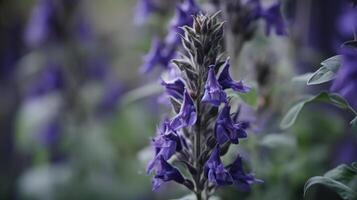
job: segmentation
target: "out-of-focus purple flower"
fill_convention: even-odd
[[[221,85],[223,89],[226,89],[230,88],[234,90],[235,91],[242,92],[244,93],[249,91],[250,89],[251,88],[245,85],[244,85],[242,81],[234,81],[231,77],[229,73],[230,63],[229,65],[229,60],[228,58],[224,64],[223,69],[219,76],[218,81],[220,85]]]
[[[46,40],[47,40],[50,35],[52,30],[51,29],[50,24],[53,23],[54,17],[56,14],[54,2],[51,0],[39,0],[38,4],[36,6],[31,14],[27,29],[25,33],[25,42],[30,46],[37,46],[41,44]]]
[[[75,23],[76,33],[77,38],[84,43],[89,43],[93,38],[93,33],[91,27],[89,23],[85,18],[84,16],[79,16]]]
[[[332,91],[340,93],[341,95],[345,97],[352,107],[357,110],[357,55],[357,49],[353,48],[344,48],[341,50],[342,58],[343,56],[343,61],[341,66],[338,72],[331,88]]]
[[[260,2],[259,0],[252,0],[244,1],[244,2],[240,0],[227,0],[225,3],[225,9],[227,13],[228,21],[228,25],[233,33],[235,34],[239,34],[244,35],[244,36],[249,38],[252,34],[253,30],[255,29],[253,25],[255,21],[259,19],[261,11],[261,7]]]
[[[51,91],[59,89],[60,89],[65,86],[64,85],[63,75],[60,68],[61,67],[54,63],[49,63],[44,70],[40,73],[39,77],[35,80],[34,84],[29,87],[29,91],[28,94],[30,97],[34,97],[46,94]]]
[[[102,113],[107,113],[113,111],[118,103],[123,91],[121,85],[118,81],[117,81],[110,80],[105,83],[106,84],[104,88],[104,93],[98,105],[99,112]]]
[[[136,6],[134,22],[135,24],[140,25],[144,24],[150,15],[154,12],[158,10],[158,8],[154,1],[155,0],[139,0]]]
[[[241,190],[245,191],[249,191],[250,189],[250,185],[254,183],[262,183],[262,181],[254,178],[255,177],[251,174],[246,174],[243,169],[242,159],[238,154],[237,157],[233,163],[228,166],[227,167],[228,170],[233,180],[233,184]]]
[[[205,86],[205,90],[204,95],[202,98],[202,102],[206,102],[210,103],[215,106],[219,106],[220,104],[225,102],[227,101],[226,94],[222,89],[221,85],[219,83],[216,78],[214,68],[213,66],[210,66],[207,79]]]
[[[183,102],[181,106],[180,112],[175,116],[171,123],[172,128],[175,130],[188,126],[194,125],[197,119],[197,115],[195,105],[192,99],[187,90],[185,90],[184,95]]]
[[[217,145],[215,149],[213,151],[209,159],[204,166],[205,176],[209,179],[207,180],[217,186],[229,185],[233,183],[233,179],[229,173],[224,167],[223,163],[221,162],[220,155],[220,147]]]
[[[175,152],[181,151],[182,147],[181,141],[180,137],[175,130],[174,131],[170,125],[170,124],[169,120],[164,120],[159,129],[158,130],[158,135],[153,139],[153,143],[152,143],[155,149],[155,154],[156,154],[154,158],[149,164],[147,170],[148,173],[150,173],[158,160],[161,156],[164,160],[168,160]]]
[[[200,10],[200,9],[196,3],[195,0],[184,0],[181,4],[176,7],[176,13],[174,17],[170,23],[170,28],[168,33],[165,39],[165,43],[171,46],[175,46],[179,44],[180,42],[180,38],[179,34],[182,34],[183,32],[184,31],[179,28],[186,25],[191,26],[192,26],[193,22],[193,20],[192,15],[193,15],[197,14]]]
[[[168,68],[170,62],[175,56],[175,49],[171,48],[167,48],[165,43],[162,42],[157,39],[154,39],[152,43],[151,48],[149,52],[144,58],[144,62],[140,69],[142,71],[141,72],[145,73],[151,71],[155,66],[159,65],[165,68]]]
[[[87,67],[86,72],[88,77],[95,80],[102,81],[106,79],[111,75],[109,70],[107,61],[104,57],[98,56],[97,57],[93,57],[85,60],[84,65]]]
[[[262,12],[261,15],[264,20],[265,20],[266,24],[266,35],[270,35],[270,32],[273,30],[271,29],[275,29],[275,33],[278,35],[287,35],[284,22],[280,9],[281,4],[282,3],[278,2],[277,3],[273,5],[269,8],[260,12]]]
[[[161,84],[165,87],[167,94],[174,98],[179,99],[177,100],[182,100],[185,88],[185,84],[183,80],[179,78],[171,82],[166,82],[162,80]]]
[[[336,166],[342,163],[351,163],[357,160],[357,141],[352,134],[346,134],[346,136],[342,141],[337,144],[334,150],[333,156],[331,157],[332,159],[332,163],[335,167]]]
[[[164,182],[173,181],[177,182],[178,183],[183,184],[185,181],[184,177],[182,175],[179,170],[168,163],[165,160],[162,156],[160,156],[156,165],[155,164],[155,169],[156,173],[153,180],[153,190],[157,190]]]
[[[61,127],[57,118],[44,125],[41,129],[38,134],[39,140],[43,145],[50,146],[58,142],[61,130]]]
[[[337,25],[338,30],[342,37],[347,38],[351,38],[351,36],[353,36],[355,30],[356,33],[357,29],[357,8],[346,8],[343,14],[338,21],[338,27]]]
[[[155,66],[159,65],[166,69],[170,67],[170,62],[175,56],[176,49],[180,44],[180,38],[179,34],[184,32],[179,28],[185,25],[192,25],[193,22],[192,15],[197,14],[200,10],[194,0],[184,0],[181,4],[176,7],[176,13],[174,17],[170,23],[170,28],[163,42],[157,39],[154,39],[151,45],[151,49],[144,59],[144,63],[141,67],[141,71],[145,73],[151,71]]]
[[[246,129],[248,128],[248,124],[245,122],[234,122],[231,117],[230,112],[230,107],[229,105],[225,105],[221,111],[217,119],[215,126],[215,135],[216,139],[219,144],[223,144],[229,141],[234,144],[238,144],[239,142],[239,138],[246,138],[247,136]]]

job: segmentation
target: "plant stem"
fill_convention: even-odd
[[[195,192],[197,200],[202,200],[202,189],[200,183],[201,176],[202,172],[202,167],[200,163],[201,149],[201,105],[202,87],[202,79],[204,72],[203,74],[201,70],[199,72],[199,77],[197,82],[198,87],[197,92],[198,90],[196,102],[197,114],[197,116],[196,127],[194,135],[194,149],[193,147],[194,153],[194,162],[197,173],[194,179],[196,188]]]

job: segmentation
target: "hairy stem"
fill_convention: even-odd
[[[194,153],[194,162],[197,173],[194,179],[196,187],[196,192],[195,190],[197,200],[202,200],[202,194],[201,196],[202,190],[202,186],[201,188],[200,182],[202,171],[202,167],[200,163],[201,149],[201,110],[202,84],[202,76],[201,69],[199,73],[198,86],[198,93],[196,101],[197,111],[197,119],[195,132],[194,137],[194,149],[193,147]]]

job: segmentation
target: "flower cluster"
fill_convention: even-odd
[[[239,92],[246,92],[250,89],[241,81],[234,81],[229,74],[229,59],[222,60],[223,54],[221,43],[223,38],[223,23],[219,22],[216,15],[211,16],[199,15],[193,17],[193,27],[186,26],[182,27],[183,32],[182,43],[185,51],[181,58],[172,61],[181,72],[181,76],[168,82],[162,81],[176,114],[173,118],[164,120],[158,131],[158,135],[153,139],[152,143],[155,149],[155,156],[148,166],[147,173],[154,173],[153,186],[154,191],[164,182],[173,181],[184,185],[196,193],[197,199],[208,198],[218,186],[234,185],[243,190],[249,190],[250,184],[260,181],[243,171],[242,160],[239,155],[232,164],[225,166],[222,162],[220,157],[226,154],[231,144],[238,144],[240,139],[247,137],[248,123],[239,121],[237,113],[231,113],[230,101],[225,90],[229,89]],[[192,179],[185,177],[172,163],[182,162],[191,174]]]
[[[176,13],[173,19],[171,20],[168,32],[166,36],[163,40],[155,39],[153,40],[150,51],[144,58],[144,62],[141,68],[141,72],[148,72],[152,70],[156,66],[161,66],[165,68],[169,68],[170,60],[175,58],[175,52],[180,44],[180,38],[179,34],[183,34],[183,30],[180,29],[180,27],[187,25],[191,26],[193,22],[191,16],[197,14],[200,10],[198,6],[195,2],[195,0],[184,0],[183,2],[177,5],[176,9]]]
[[[119,99],[122,93],[122,88],[108,67],[103,57],[98,56],[96,52],[89,51],[79,52],[89,45],[94,46],[95,44],[91,28],[80,9],[81,1],[79,0],[72,1],[62,0],[38,0],[31,13],[24,34],[25,41],[29,50],[36,50],[39,54],[41,61],[36,71],[25,86],[25,104],[34,102],[39,99],[53,94],[60,99],[61,107],[69,108],[74,105],[63,105],[66,103],[75,103],[71,100],[73,93],[69,90],[84,88],[88,82],[92,82],[98,83],[104,90],[102,94],[98,99],[93,106],[93,113],[100,116],[108,114],[112,111]],[[59,119],[68,111],[64,109],[53,111],[55,114],[42,124],[38,134],[43,143],[49,146],[54,143],[62,131],[61,123]],[[65,45],[71,44],[71,46]]]

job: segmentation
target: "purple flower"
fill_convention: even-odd
[[[156,154],[154,158],[149,164],[147,170],[148,173],[150,173],[160,157],[161,157],[165,160],[168,160],[176,152],[181,151],[182,147],[180,136],[177,134],[175,130],[173,130],[169,123],[169,120],[164,120],[164,121],[158,131],[159,132],[158,136],[153,139],[153,145],[155,149],[155,154]]]
[[[61,127],[58,119],[55,118],[55,119],[44,125],[40,130],[39,135],[39,139],[41,143],[45,145],[50,147],[58,142],[59,140],[61,129]]]
[[[200,10],[196,3],[195,4],[195,0],[184,0],[181,4],[176,7],[176,13],[170,24],[170,29],[168,34],[166,37],[165,42],[169,45],[176,46],[180,43],[180,39],[179,34],[182,34],[183,32],[184,31],[179,28],[186,25],[190,26],[193,24],[193,20],[192,15],[193,15],[197,14]]]
[[[52,0],[39,0],[38,4],[36,6],[32,12],[30,18],[27,29],[25,33],[25,40],[28,45],[32,46],[36,46],[42,43],[46,40],[47,40],[52,31],[50,25],[53,20],[53,18],[55,14],[55,7]]]
[[[234,81],[231,77],[229,73],[230,63],[229,65],[229,60],[228,58],[224,64],[223,69],[219,76],[218,81],[220,85],[221,85],[223,89],[227,89],[230,88],[234,90],[235,91],[242,92],[244,93],[249,91],[250,89],[248,86],[244,85],[242,81]]]
[[[357,8],[345,8],[345,11],[338,21],[338,24],[337,28],[340,33],[342,37],[350,38],[353,35],[354,31],[357,31]]]
[[[343,58],[343,62],[338,72],[331,88],[332,91],[340,93],[343,97],[345,97],[352,107],[357,110],[357,92],[356,94],[357,88],[357,49],[353,48],[343,48],[341,52]]]
[[[204,167],[204,172],[209,181],[210,182],[217,186],[229,185],[233,183],[233,180],[231,176],[228,171],[224,168],[224,166],[221,161],[220,156],[220,147],[217,145],[215,149],[213,151],[209,159],[206,163]]]
[[[151,48],[149,52],[144,58],[144,64],[142,65],[140,70],[144,73],[151,71],[156,65],[159,65],[165,68],[169,66],[170,61],[175,57],[175,49],[165,47],[166,44],[162,42],[157,39],[154,39],[152,43]]]
[[[30,86],[28,94],[30,97],[34,97],[43,95],[48,93],[54,90],[60,89],[64,86],[64,82],[63,80],[64,78],[59,66],[58,65],[53,63],[49,63],[44,70],[44,71],[41,72],[39,76],[31,86]]]
[[[245,129],[248,128],[248,124],[245,122],[234,122],[231,117],[230,114],[230,106],[226,104],[221,111],[217,119],[215,126],[215,135],[216,139],[219,144],[223,144],[229,141],[234,144],[238,144],[239,142],[239,138],[246,138],[247,134]]]
[[[161,84],[165,87],[167,94],[174,98],[179,99],[177,100],[182,100],[185,88],[185,84],[183,80],[179,78],[178,78],[172,82],[166,82],[162,80]]]
[[[275,29],[275,33],[278,35],[286,35],[285,25],[283,20],[282,15],[280,11],[280,2],[277,2],[277,3],[273,5],[269,8],[265,10],[262,10],[261,17],[265,20],[266,24],[266,35],[270,35],[270,32],[273,30],[271,29]]]
[[[215,106],[219,106],[222,103],[226,102],[227,100],[226,94],[222,89],[221,85],[218,82],[216,78],[213,66],[210,66],[207,79],[205,86],[205,90],[204,95],[202,98],[202,102],[208,102]]]
[[[158,10],[158,8],[154,1],[152,0],[139,0],[136,6],[135,14],[135,18],[134,20],[135,24],[141,25],[141,24],[145,23],[150,14]]]
[[[100,114],[112,113],[111,112],[116,109],[115,108],[123,92],[121,85],[119,82],[120,81],[112,80],[107,80],[104,87],[104,93],[98,105],[98,110]]]
[[[188,90],[185,90],[184,95],[183,103],[182,103],[180,111],[172,121],[171,123],[171,127],[175,130],[176,130],[183,127],[194,125],[197,119],[197,115],[195,105],[191,97],[187,91]]]
[[[254,178],[255,177],[251,174],[246,174],[243,169],[242,159],[238,154],[237,157],[235,161],[227,167],[228,170],[233,180],[233,184],[241,190],[245,191],[249,191],[250,189],[250,185],[254,183],[262,183],[262,181]]]
[[[178,183],[183,184],[185,181],[184,177],[182,175],[177,168],[174,167],[165,161],[165,159],[161,156],[160,156],[157,163],[155,167],[156,173],[153,180],[153,190],[157,190],[164,182],[173,181],[177,182]]]

